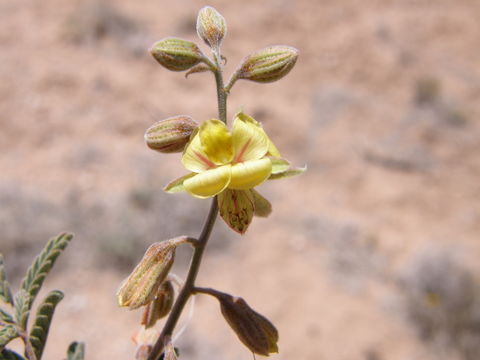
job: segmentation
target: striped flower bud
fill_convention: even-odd
[[[196,44],[186,40],[175,38],[166,38],[155,43],[150,50],[150,52],[157,61],[166,68],[172,71],[182,71],[187,70],[203,61],[204,55]]]
[[[150,303],[146,305],[143,316],[141,324],[148,328],[153,327],[158,320],[166,316],[170,311],[173,305],[175,292],[171,281],[166,280],[160,286],[154,300]]]
[[[136,309],[149,303],[154,299],[160,286],[166,278],[174,260],[176,246],[188,240],[185,236],[176,238],[152,244],[147,250],[143,258],[130,275],[122,284],[117,293],[118,304],[123,307],[128,307],[131,309]]]
[[[205,41],[206,44],[210,46],[214,50],[218,50],[227,30],[226,26],[226,22],[223,16],[216,10],[213,7],[207,6],[200,10],[197,19],[197,23],[196,27],[198,36]]]
[[[164,153],[169,153],[182,152],[186,144],[188,143],[190,136],[198,126],[196,122],[191,117],[183,115],[179,115],[162,120],[157,122],[149,128],[147,130],[144,136],[147,146],[154,150]]]
[[[263,83],[273,82],[280,79],[289,73],[295,64],[298,57],[298,50],[292,47],[280,45],[265,48],[250,55],[244,59],[242,64],[235,74],[238,79],[245,79]]]
[[[236,297],[226,294],[216,296],[220,303],[222,314],[230,326],[237,335],[241,342],[252,352],[260,355],[267,356],[271,353],[278,353],[278,348],[277,344],[278,340],[278,332],[272,323],[262,315],[252,310],[242,298]]]

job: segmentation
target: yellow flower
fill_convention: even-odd
[[[245,232],[254,214],[258,216],[268,216],[271,207],[267,200],[252,189],[270,178],[280,178],[300,174],[305,169],[289,169],[289,164],[286,160],[282,159],[280,154],[259,123],[244,113],[240,113],[235,116],[231,132],[221,120],[214,119],[205,121],[199,128],[186,147],[182,157],[182,163],[191,173],[171,182],[164,189],[168,192],[175,193],[184,190],[196,197],[206,198],[218,195],[220,214],[227,224],[240,233]]]

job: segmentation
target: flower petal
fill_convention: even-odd
[[[205,171],[185,180],[183,184],[186,191],[187,191],[194,196],[201,198],[211,197],[218,194],[226,188],[230,182],[231,176],[231,166],[228,165],[223,166],[208,170]]]
[[[289,169],[290,165],[290,164],[287,160],[279,158],[270,158],[270,159],[272,163],[272,174],[275,174],[283,172]]]
[[[165,186],[163,190],[169,193],[176,193],[180,192],[185,191],[184,185],[183,184],[185,180],[192,177],[197,174],[193,173],[190,173],[174,180]]]
[[[247,229],[253,217],[254,211],[254,201],[253,196],[250,190],[233,190],[227,189],[218,195],[218,201],[219,211],[221,216],[227,224],[230,227],[235,231],[243,234]]]
[[[270,176],[272,169],[272,164],[269,158],[264,158],[259,160],[253,160],[244,162],[233,165],[231,169],[231,179],[230,183],[228,187],[231,189],[243,190],[252,188],[260,184],[266,180]]]
[[[269,180],[281,179],[284,178],[291,177],[302,174],[304,172],[307,170],[307,166],[305,166],[301,168],[292,168],[282,172],[274,174],[272,172],[272,174],[269,178]]]
[[[254,204],[254,215],[260,217],[268,217],[272,211],[272,207],[269,201],[266,199],[255,190],[253,189],[250,190],[253,196]]]
[[[265,133],[261,127],[251,121],[245,121],[241,118],[249,118],[241,112],[234,120],[232,133],[234,150],[235,154],[234,163],[239,162],[262,159],[268,150],[268,139]]]
[[[193,172],[198,173],[215,167],[215,164],[209,159],[207,155],[204,151],[201,143],[198,131],[186,147],[183,154],[181,161],[185,168]]]
[[[268,147],[266,155],[269,156],[278,157],[276,158],[281,158],[281,154],[265,132],[261,124],[251,117],[242,112],[238,112],[235,117],[247,123],[249,123],[258,127],[261,131],[267,137]]]
[[[204,153],[207,155],[208,159],[217,165],[223,165],[231,162],[234,156],[234,152],[232,140],[232,136],[226,126],[222,121],[216,119],[212,119],[204,122],[200,127],[199,132],[200,140]]]

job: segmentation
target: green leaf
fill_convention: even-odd
[[[29,269],[21,285],[21,288],[30,294],[30,300],[29,307],[33,302],[37,294],[41,287],[46,276],[53,266],[57,258],[66,247],[74,235],[63,233],[54,238],[50,239],[45,247],[35,260]]]
[[[0,352],[0,360],[25,360],[22,356],[17,353],[13,351],[8,349],[4,349],[4,350]]]
[[[296,176],[301,174],[307,170],[307,168],[306,166],[302,168],[293,168],[276,174],[272,174],[268,179],[270,180],[279,179]]]
[[[67,353],[67,360],[82,360],[84,359],[85,351],[85,345],[84,343],[76,342],[72,342],[68,348]]]
[[[1,309],[0,310],[0,322],[7,323],[15,324],[13,323],[15,323],[13,318],[10,314],[5,311]]]
[[[23,289],[20,289],[18,293],[16,294],[15,299],[15,318],[18,325],[21,329],[25,330],[27,325],[30,309],[31,302],[30,298],[31,298],[30,294]]]
[[[10,304],[13,305],[13,298],[6,276],[4,265],[4,259],[2,254],[0,252],[0,299],[1,299],[5,302]]]
[[[4,302],[9,304],[13,306],[13,298],[12,293],[10,289],[9,284],[7,281],[2,281],[4,282],[0,282],[0,300],[1,298]]]
[[[41,359],[44,348],[47,340],[49,329],[56,306],[64,297],[63,292],[56,290],[50,292],[38,307],[36,317],[30,333],[30,341],[34,350],[37,359]]]
[[[7,325],[7,326],[0,329],[0,351],[2,351],[7,344],[12,340],[19,336],[19,334],[15,326],[11,325]]]

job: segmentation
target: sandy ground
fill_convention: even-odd
[[[244,297],[252,306],[272,320],[280,330],[280,353],[272,359],[338,360],[477,359],[469,343],[480,343],[478,331],[462,323],[451,333],[445,316],[460,311],[465,287],[461,273],[468,272],[474,288],[479,285],[480,177],[480,51],[480,3],[471,0],[403,1],[238,0],[209,2],[227,18],[228,32],[223,47],[228,75],[245,55],[270,44],[286,44],[298,48],[301,54],[295,69],[281,82],[265,85],[241,81],[236,84],[229,100],[229,115],[241,108],[261,122],[286,158],[296,165],[308,164],[308,172],[300,177],[261,185],[260,190],[272,203],[275,210],[269,219],[256,219],[245,236],[232,235],[221,223],[204,262],[198,283]],[[100,6],[97,1],[3,0],[0,5],[0,223],[5,239],[0,244],[14,279],[49,235],[72,229],[78,236],[45,287],[62,289],[67,294],[56,314],[44,359],[61,359],[71,339],[87,342],[87,359],[133,359],[134,346],[130,339],[138,327],[139,314],[117,308],[114,295],[119,283],[150,242],[184,233],[198,234],[207,205],[187,196],[162,194],[160,188],[170,180],[184,173],[177,155],[163,156],[146,149],[142,134],[154,121],[177,114],[189,114],[199,121],[216,116],[215,82],[206,73],[184,78],[182,73],[171,73],[157,65],[146,51],[154,41],[170,35],[197,41],[194,27],[197,10],[207,4],[202,1],[109,1]],[[252,357],[226,326],[213,299],[197,298],[193,320],[178,342],[183,359],[248,359]],[[154,208],[130,210],[129,195],[155,197]],[[188,251],[180,255],[176,271],[182,277],[187,263]],[[480,313],[480,290],[472,295],[472,314]],[[418,330],[433,324],[429,335],[420,336]],[[430,293],[440,296],[439,302],[428,303]],[[115,264],[120,255],[131,263]],[[411,320],[415,309],[424,315]]]

